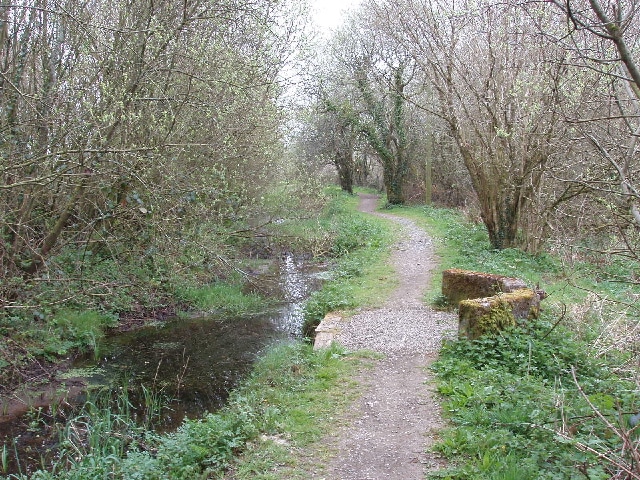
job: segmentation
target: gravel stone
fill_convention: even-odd
[[[381,308],[361,311],[341,323],[335,340],[351,350],[367,349],[382,353],[385,357],[371,369],[362,371],[358,380],[364,387],[364,393],[346,420],[347,425],[340,428],[337,437],[325,439],[336,454],[322,471],[311,473],[309,478],[329,480],[378,480],[385,479],[404,480],[423,479],[426,471],[442,467],[442,460],[428,450],[443,423],[431,371],[427,368],[435,358],[444,338],[455,336],[457,329],[457,318],[454,314],[435,311],[423,303],[423,294],[429,284],[431,272],[435,265],[432,241],[427,234],[410,220],[393,215],[375,212],[378,197],[371,195],[361,195],[360,209],[396,222],[401,228],[402,237],[395,247],[393,261],[401,284]]]

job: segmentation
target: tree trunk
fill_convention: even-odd
[[[384,180],[388,204],[393,205],[404,205],[406,201],[404,191],[405,175],[398,171],[397,165],[392,166],[385,163],[384,170]]]
[[[362,133],[368,141],[371,147],[377,155],[383,168],[383,175],[388,203],[392,205],[403,205],[406,201],[404,193],[408,170],[408,159],[406,154],[407,144],[407,137],[405,129],[406,120],[404,110],[406,100],[404,96],[405,80],[403,79],[404,65],[400,65],[393,70],[393,85],[390,91],[392,104],[390,106],[385,98],[376,98],[373,92],[366,71],[361,71],[357,73],[358,86],[371,119],[361,124]]]
[[[427,149],[427,153],[425,161],[425,174],[424,178],[425,198],[425,205],[432,205],[433,183],[433,177],[432,168],[434,148],[433,145],[433,133],[428,138]]]
[[[492,173],[486,170],[487,161],[478,161],[468,144],[464,142],[460,133],[456,128],[457,124],[451,123],[451,131],[458,144],[465,165],[471,177],[473,188],[479,200],[482,220],[486,227],[491,245],[494,249],[499,250],[507,248],[517,247],[518,233],[523,204],[520,189],[517,185],[506,185],[506,181],[514,181],[510,178],[503,179],[497,171]]]
[[[337,153],[335,163],[338,173],[340,186],[342,190],[350,194],[353,194],[354,175],[354,167],[353,154],[352,150],[347,152]]]
[[[76,187],[71,197],[52,228],[44,239],[39,252],[33,251],[30,265],[24,271],[31,275],[36,273],[43,263],[51,250],[55,245],[72,215],[84,190],[84,179]]]
[[[507,248],[517,247],[520,212],[519,202],[515,202],[508,196],[504,198],[494,198],[493,201],[485,202],[481,202],[481,216],[486,227],[491,245],[494,249],[499,250]]]

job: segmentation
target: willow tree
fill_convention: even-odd
[[[434,91],[437,101],[421,105],[444,121],[460,152],[479,202],[482,219],[487,229],[492,246],[497,249],[526,245],[529,232],[524,220],[543,185],[549,160],[558,149],[557,139],[562,136],[563,128],[558,107],[563,70],[560,52],[552,48],[536,35],[535,25],[527,20],[512,4],[483,1],[380,0],[370,2],[370,9],[380,23],[386,25],[387,36],[411,56],[422,76],[425,87]]]
[[[99,253],[102,257],[154,262],[154,252],[179,253],[197,240],[202,251],[202,228],[211,233],[240,217],[252,194],[258,199],[281,152],[280,145],[277,75],[285,63],[299,27],[290,3],[273,0],[184,0],[98,1],[18,0],[0,6],[0,200],[0,278],[11,279],[0,286],[0,296],[11,298],[21,292],[11,287],[36,274],[44,278],[67,270]],[[55,256],[66,252],[66,258],[56,262]],[[73,276],[83,274],[80,267]]]

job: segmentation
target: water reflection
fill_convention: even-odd
[[[283,300],[278,306],[263,314],[231,318],[210,318],[178,319],[166,323],[108,337],[100,343],[98,360],[93,354],[77,359],[73,366],[75,371],[89,373],[85,378],[90,388],[120,388],[123,384],[133,387],[142,385],[171,399],[170,407],[164,411],[158,430],[163,431],[173,429],[180,425],[185,417],[194,418],[221,407],[227,399],[229,391],[247,374],[255,360],[269,346],[277,342],[286,342],[301,335],[303,320],[303,303],[312,291],[319,287],[323,274],[292,256],[285,256],[280,263],[278,275],[270,280],[278,285],[279,295]],[[40,468],[39,457],[55,449],[55,439],[29,427],[30,418],[28,414],[0,422],[0,444],[14,445],[25,470]],[[10,459],[9,474],[18,472],[14,459]],[[78,403],[87,397],[83,394],[76,397]],[[135,403],[135,387],[131,399]],[[70,395],[67,400],[74,402]]]
[[[264,314],[231,318],[213,318],[181,319],[108,338],[99,345],[101,356],[97,364],[92,357],[78,360],[73,367],[83,369],[97,366],[100,373],[87,379],[94,385],[120,385],[124,379],[130,385],[144,385],[162,393],[173,400],[171,410],[164,416],[162,429],[172,428],[180,424],[185,416],[192,418],[217,409],[224,404],[229,392],[248,371],[255,360],[268,346],[300,336],[303,322],[303,302],[313,290],[318,288],[321,276],[316,270],[312,271],[293,256],[286,256],[282,260],[278,277],[283,303]]]

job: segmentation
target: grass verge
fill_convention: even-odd
[[[327,222],[332,226],[323,228],[335,231],[335,241],[333,249],[335,260],[332,278],[324,284],[321,290],[313,293],[305,306],[305,331],[310,332],[328,312],[335,311],[349,312],[358,307],[381,305],[397,284],[397,279],[390,264],[390,246],[395,239],[389,221],[357,211],[358,197],[340,194],[335,196],[327,213],[321,222]]]
[[[628,419],[640,409],[640,397],[634,382],[624,380],[616,374],[616,363],[611,359],[595,358],[564,328],[553,329],[552,319],[546,319],[524,327],[511,329],[493,337],[484,337],[473,342],[457,341],[446,344],[434,367],[438,377],[438,390],[444,397],[443,409],[453,426],[443,434],[437,449],[451,461],[452,467],[432,476],[447,479],[600,479],[636,477],[616,477],[624,466],[638,473],[634,458],[637,454],[637,446],[630,450],[629,445],[636,445],[637,433],[631,426]]]
[[[633,418],[640,408],[636,369],[629,366],[637,361],[631,348],[619,348],[615,336],[605,337],[606,325],[614,322],[603,312],[596,322],[593,316],[581,315],[577,305],[585,305],[597,298],[608,298],[625,320],[614,323],[623,331],[632,332],[637,328],[626,307],[637,294],[630,283],[614,282],[612,278],[627,278],[638,265],[625,265],[612,261],[595,266],[586,262],[567,262],[546,254],[532,255],[513,249],[497,251],[491,249],[483,226],[467,223],[461,214],[448,210],[421,207],[398,209],[394,212],[414,219],[433,236],[441,259],[440,270],[453,267],[516,276],[534,285],[539,283],[550,295],[541,319],[473,342],[462,340],[445,343],[435,367],[439,392],[444,396],[443,409],[452,426],[443,432],[436,449],[450,461],[450,468],[431,474],[432,479],[579,479],[640,478],[638,444],[639,436]],[[439,302],[441,275],[437,271],[428,297],[431,302]]]
[[[300,343],[276,347],[257,363],[256,368],[240,387],[233,392],[226,407],[201,419],[187,420],[176,432],[160,435],[138,429],[128,420],[107,410],[92,408],[69,422],[76,435],[68,436],[52,471],[40,471],[28,477],[19,475],[10,477],[17,479],[39,479],[80,480],[102,478],[133,480],[223,478],[235,455],[246,450],[252,461],[238,462],[234,468],[236,478],[268,479],[277,478],[264,473],[287,461],[287,451],[294,446],[300,448],[324,434],[333,416],[352,400],[356,390],[348,379],[361,360],[353,356],[345,357],[338,348],[315,352],[307,345]]]

